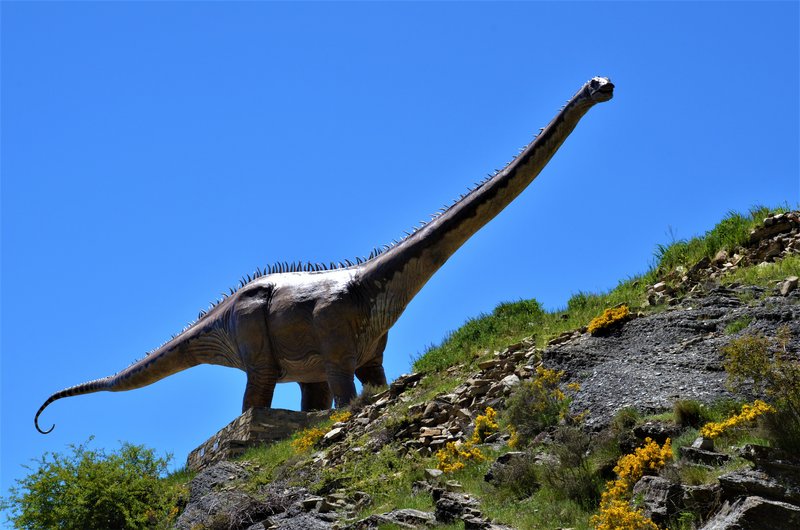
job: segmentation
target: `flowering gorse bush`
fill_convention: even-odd
[[[333,423],[347,422],[352,416],[352,412],[348,410],[338,410],[331,415],[330,418]]]
[[[455,442],[448,442],[444,449],[437,451],[436,456],[438,462],[437,468],[447,473],[463,469],[468,461],[479,462],[485,461],[485,457],[480,450],[470,441],[463,444],[459,444]]]
[[[475,428],[470,440],[465,443],[461,444],[454,442],[447,443],[444,449],[437,451],[436,456],[438,462],[436,467],[445,472],[452,472],[464,468],[467,461],[479,462],[484,461],[485,457],[476,445],[486,440],[486,436],[499,431],[499,425],[496,420],[496,411],[491,407],[487,407],[484,415],[478,415],[475,421]]]
[[[330,430],[330,427],[325,428],[313,427],[304,430],[299,433],[296,439],[290,443],[297,453],[302,453],[307,451],[317,444]],[[330,416],[330,420],[333,424],[343,422],[347,422],[352,416],[352,412],[347,410],[337,410]]]
[[[470,441],[474,444],[483,443],[488,435],[498,432],[499,428],[499,425],[496,420],[496,411],[491,407],[487,407],[485,411],[485,415],[478,415],[475,421],[475,428]]]
[[[647,473],[652,473],[664,467],[672,457],[671,443],[668,438],[662,447],[647,437],[644,446],[636,449],[634,453],[623,456],[618,461],[614,469],[618,479],[607,482],[606,489],[602,494],[599,513],[591,518],[591,523],[596,530],[657,530],[656,525],[639,511],[630,506],[631,492],[635,483]]]
[[[565,371],[558,371],[538,366],[534,379],[523,381],[515,387],[514,391],[507,401],[507,407],[506,416],[511,429],[516,433],[515,445],[532,439],[542,431],[563,421],[573,422],[579,421],[579,417],[571,417],[569,409],[571,398],[560,388]],[[565,386],[568,392],[576,392],[581,387],[576,383],[571,383]]]
[[[592,523],[597,530],[658,530],[657,526],[639,510],[632,508],[628,500],[615,500],[601,503],[601,510],[599,514],[592,517]]]
[[[588,332],[593,335],[598,334],[626,320],[630,316],[630,311],[626,305],[622,305],[619,307],[606,309],[601,315],[593,319],[588,325]]]
[[[327,434],[328,430],[322,429],[317,427],[313,427],[301,431],[296,439],[291,442],[291,446],[299,453],[305,452],[309,450]]]
[[[713,439],[718,437],[725,432],[742,426],[743,425],[752,423],[760,416],[766,413],[772,413],[776,412],[775,408],[761,400],[755,400],[752,405],[744,404],[740,413],[729,418],[721,422],[711,422],[704,425],[700,430],[700,435],[704,437]]]
[[[512,425],[508,427],[510,437],[507,443],[510,448],[516,448],[520,445],[520,440],[518,431]]]
[[[757,395],[763,395],[771,406],[775,409],[771,414],[764,416],[762,424],[771,443],[775,446],[792,453],[800,452],[800,364],[796,352],[792,353],[789,348],[791,333],[787,325],[778,329],[774,337],[767,337],[763,335],[747,335],[733,340],[721,350],[725,358],[723,366],[728,375],[729,386],[736,391],[748,391]]]

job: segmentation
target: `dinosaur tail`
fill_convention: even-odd
[[[195,353],[198,348],[207,349],[210,345],[203,335],[196,330],[190,330],[186,333],[178,336],[144,358],[136,362],[115,375],[83,383],[57,392],[50,396],[38,410],[34,419],[35,428],[42,434],[46,434],[52,431],[55,425],[45,431],[40,428],[38,422],[39,417],[46,407],[55,401],[63,398],[103,391],[124,391],[143,387],[158,381],[170,375],[207,361],[200,361]]]

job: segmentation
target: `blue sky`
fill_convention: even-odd
[[[94,394],[58,401],[43,414],[42,425],[57,424],[50,436],[39,435],[31,424],[37,407],[54,391],[120,370],[178,330],[243,275],[275,260],[329,261],[355,257],[397,237],[491,171],[504,165],[587,79],[597,74],[611,77],[617,87],[614,100],[594,108],[531,187],[460,250],[418,295],[390,333],[385,365],[390,378],[410,370],[411,359],[469,319],[505,301],[534,297],[550,308],[561,307],[577,291],[602,291],[648,267],[656,244],[705,232],[729,210],[747,211],[754,204],[797,206],[799,197],[798,2],[558,3],[1,3],[2,16],[2,492],[6,491],[31,459],[96,435],[95,446],[111,449],[123,440],[174,453],[176,462],[239,414],[245,379],[243,372],[219,367],[197,367],[135,392]],[[273,406],[297,409],[300,397],[294,385],[281,385]]]

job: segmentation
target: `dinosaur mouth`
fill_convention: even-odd
[[[592,92],[591,96],[593,100],[597,102],[601,102],[610,100],[613,96],[614,84],[608,81],[602,85]]]

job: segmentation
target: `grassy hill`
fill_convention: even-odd
[[[800,371],[790,338],[746,333],[750,322],[743,318],[717,332],[730,338],[724,364],[738,399],[708,402],[676,400],[674,406],[649,417],[634,409],[619,410],[599,432],[586,432],[580,413],[569,406],[581,387],[576,376],[568,386],[565,373],[542,364],[542,351],[567,337],[587,337],[605,325],[610,330],[633,317],[643,318],[673,309],[687,296],[703,297],[709,286],[731,286],[733,296],[748,297],[747,304],[761,305],[779,283],[800,274],[800,246],[781,248],[780,255],[761,260],[762,252],[775,253],[751,236],[754,230],[765,232],[764,219],[790,210],[758,207],[745,214],[731,213],[705,235],[657,246],[652,267],[605,293],[577,293],[562,309],[546,312],[535,299],[505,303],[468,321],[414,361],[413,369],[420,375],[394,382],[389,389],[368,388],[349,409],[289,439],[249,450],[218,483],[215,512],[197,519],[177,518],[190,502],[191,473],[184,470],[159,481],[162,502],[147,508],[148,517],[131,518],[131,527],[240,528],[269,528],[250,525],[272,518],[276,528],[292,528],[288,512],[299,511],[292,517],[309,517],[321,525],[336,519],[340,528],[409,528],[401,521],[389,522],[380,515],[403,508],[441,515],[442,496],[452,504],[472,498],[482,521],[497,528],[607,528],[614,484],[629,510],[630,528],[652,528],[628,501],[638,466],[645,465],[677,484],[712,485],[720,474],[748,466],[735,450],[746,443],[785,448],[800,431],[800,383],[786,383]],[[727,460],[720,466],[669,463],[681,460],[680,446],[688,444],[711,424],[726,432],[717,446]],[[35,499],[58,503],[58,491],[33,491],[35,475],[5,503],[18,508]],[[743,409],[754,373],[764,374],[755,393],[765,396],[773,412],[757,412],[751,419],[734,419],[753,409]],[[676,529],[693,529],[703,515],[687,508],[660,525]],[[637,432],[650,423],[671,432],[672,442],[645,442]],[[438,521],[437,528],[477,528],[466,517],[449,522]],[[780,421],[755,422],[760,414]],[[373,516],[375,525],[359,522]]]

